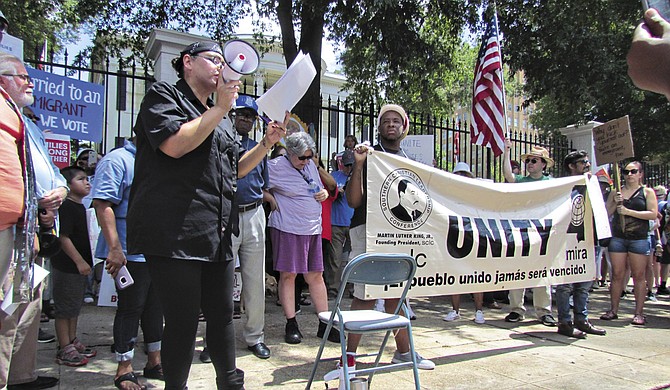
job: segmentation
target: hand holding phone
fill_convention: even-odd
[[[118,289],[122,290],[134,284],[134,281],[128,270],[126,266],[124,264],[119,270],[115,279],[116,284]]]

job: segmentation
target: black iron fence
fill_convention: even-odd
[[[68,65],[67,52],[62,63],[26,59],[29,65],[42,67],[44,71],[62,74],[82,80],[98,83],[105,86],[105,111],[103,123],[103,142],[93,146],[103,154],[121,144],[123,139],[132,136],[132,130],[144,93],[155,80],[149,68],[145,66],[137,66],[134,62],[124,63],[109,57],[102,62],[89,67],[84,67]],[[451,171],[456,162],[460,161],[468,163],[476,177],[502,181],[502,157],[494,157],[490,149],[472,143],[468,123],[449,118],[442,118],[427,114],[410,112],[410,135],[431,135],[434,141],[433,164],[439,169]],[[319,123],[310,125],[309,130],[317,142],[322,159],[327,162],[333,154],[342,151],[346,135],[354,135],[359,142],[368,140],[373,144],[376,136],[376,115],[379,108],[373,104],[360,105],[339,97],[327,96],[307,108],[320,110]],[[534,145],[545,147],[557,162],[547,173],[558,178],[565,175],[561,162],[563,157],[573,149],[565,137],[557,135],[543,135],[532,131],[526,132],[512,131],[509,136],[512,142],[511,159],[521,162],[521,154],[529,152]],[[656,185],[670,182],[670,167],[666,164],[643,163],[647,184]],[[260,86],[245,81],[241,89],[242,93],[257,97],[267,89],[266,85]],[[256,137],[261,137],[263,123],[259,121]],[[73,154],[79,146],[79,141],[75,139],[73,143]]]

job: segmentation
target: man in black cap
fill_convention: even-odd
[[[232,294],[234,271],[231,235],[238,234],[238,208],[234,201],[238,177],[243,177],[264,159],[270,148],[284,136],[288,115],[283,124],[272,122],[260,143],[245,153],[233,129],[228,114],[238,96],[240,80],[225,81],[222,76],[224,58],[220,45],[209,42],[196,42],[185,48],[172,63],[179,79],[174,86],[164,82],[154,83],[143,100],[134,129],[137,139],[135,175],[127,218],[128,230],[128,250],[130,254],[143,253],[164,310],[165,324],[162,345],[162,360],[166,389],[186,389],[193,353],[200,309],[207,319],[207,344],[216,373],[217,388],[243,389],[244,373],[236,368]],[[209,96],[217,94],[216,104]]]

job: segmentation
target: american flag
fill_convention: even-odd
[[[40,55],[39,61],[43,62],[46,61],[47,53],[47,41],[45,40],[42,51]],[[44,66],[42,63],[38,63],[35,67],[39,70],[44,70]]]
[[[479,51],[475,69],[472,114],[471,127],[471,139],[473,143],[491,148],[496,156],[502,154],[504,147],[505,120],[504,109],[504,97],[502,63],[499,47],[499,40],[496,22],[494,18],[488,25]]]

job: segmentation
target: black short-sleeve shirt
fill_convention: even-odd
[[[67,236],[71,241],[81,256],[89,266],[92,266],[92,255],[89,237],[86,210],[83,204],[74,202],[69,199],[65,199],[58,211],[59,217],[60,236]],[[63,250],[51,258],[51,263],[54,268],[62,272],[74,274],[80,274],[75,263]]]
[[[237,163],[241,149],[229,118],[224,118],[201,145],[180,158],[173,158],[163,153],[159,148],[162,142],[177,132],[183,124],[199,117],[214,103],[209,99],[206,107],[198,100],[187,83],[181,78],[174,86],[164,82],[156,82],[150,89],[143,100],[134,129],[137,147],[134,181],[131,190],[127,220],[128,228],[127,244],[129,253],[161,256],[187,260],[214,261],[232,260],[231,232],[237,229],[237,207],[232,207],[237,173]]]

